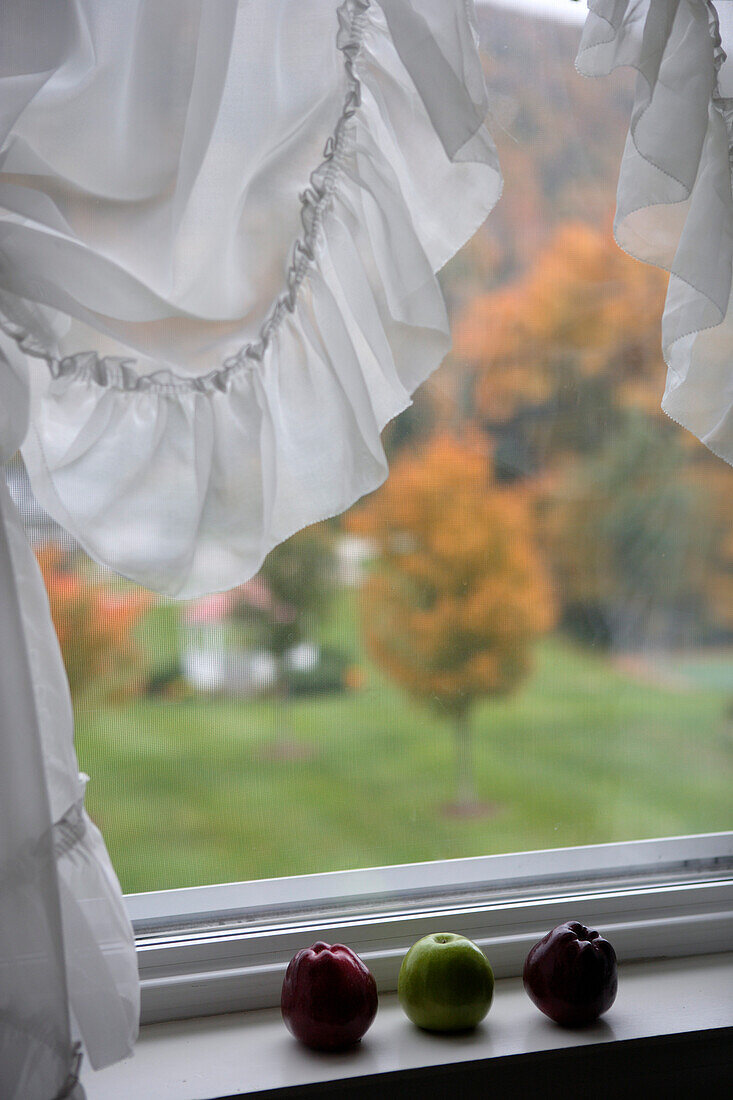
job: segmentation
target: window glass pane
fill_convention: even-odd
[[[386,485],[343,517],[302,533],[273,553],[258,576],[235,591],[181,604],[156,597],[98,568],[37,508],[18,461],[8,474],[43,569],[74,696],[80,764],[90,775],[87,808],[102,829],[125,891],[730,829],[733,770],[733,474],[659,410],[665,371],[659,346],[666,278],[622,254],[612,239],[615,183],[629,119],[633,76],[594,83],[573,72],[580,25],[542,15],[558,2],[478,7],[495,134],[506,180],[503,198],[483,229],[442,275],[454,328],[454,352],[384,436],[393,471]]]

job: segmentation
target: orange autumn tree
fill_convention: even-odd
[[[519,479],[530,477],[545,497],[540,512],[543,544],[552,563],[562,597],[564,624],[584,638],[624,646],[673,641],[684,627],[714,639],[733,625],[733,561],[728,536],[733,516],[733,490],[725,468],[687,433],[670,423],[660,409],[666,371],[661,349],[660,321],[667,282],[666,274],[623,254],[610,231],[575,222],[560,225],[526,271],[501,288],[476,296],[464,309],[455,330],[454,376],[464,395],[463,407],[497,439],[496,465],[501,477]],[[694,554],[684,545],[692,536],[696,546]]]
[[[152,603],[152,596],[143,590],[116,591],[109,585],[87,575],[76,566],[74,557],[56,543],[48,543],[36,548],[36,555],[46,587],[50,608],[74,702],[83,702],[92,694],[108,698],[122,698],[134,693],[141,687],[143,675],[141,655],[133,634],[134,628]]]
[[[454,334],[454,356],[465,386],[467,376],[472,381],[474,408],[478,416],[496,428],[531,409],[534,422],[543,424],[542,457],[594,448],[600,434],[612,427],[615,411],[633,407],[658,416],[665,371],[661,350],[660,325],[666,286],[666,274],[624,255],[609,232],[580,223],[562,224],[528,270],[515,281],[499,289],[474,298],[461,315]],[[536,414],[544,406],[549,414],[544,420]]]
[[[361,606],[368,648],[379,665],[414,697],[451,717],[455,738],[458,808],[466,810],[476,803],[472,761],[470,715],[474,703],[481,697],[505,695],[518,687],[530,670],[532,641],[553,625],[554,607],[548,580],[533,541],[531,512],[526,490],[498,486],[486,444],[477,438],[468,444],[444,434],[413,451],[400,454],[385,485],[349,518],[351,529],[370,538],[380,552],[379,564],[363,586]]]

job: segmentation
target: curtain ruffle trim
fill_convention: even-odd
[[[140,1000],[136,953],[133,931],[122,902],[119,884],[99,830],[89,818],[80,800],[54,828],[54,848],[57,866],[64,934],[69,1002],[93,1068],[100,1069],[131,1054],[138,1031]]]
[[[479,119],[487,108],[470,4],[449,0],[430,23],[432,49],[413,55],[394,44],[392,22],[408,43],[411,19],[428,25],[408,0],[381,5],[371,0],[347,0],[338,7],[338,47],[344,59],[346,92],[341,115],[301,201],[302,234],[294,247],[285,289],[272,308],[257,338],[207,375],[193,379],[158,370],[141,377],[128,361],[88,352],[58,361],[18,324],[4,327],[27,353],[49,362],[48,382],[36,388],[29,434],[22,448],[37,498],[92,556],[147,587],[181,598],[230,587],[253,575],[271,548],[303,527],[341,512],[384,480],[388,470],[379,434],[387,422],[409,405],[411,393],[440,363],[451,346],[445,306],[435,273],[477,229],[501,194],[501,177],[494,145]],[[426,105],[424,91],[439,78],[454,100]],[[456,75],[456,40],[463,50],[461,80]]]
[[[712,0],[625,0],[592,0],[575,66],[583,76],[603,76],[622,66],[634,67],[639,74],[630,129],[621,166],[614,231],[618,245],[634,257],[671,272],[662,325],[662,346],[669,369],[662,408],[726,461],[733,462],[733,396],[729,369],[733,358],[733,318],[730,301],[733,260],[733,192],[730,173],[733,162],[733,101],[721,94],[719,76],[727,57],[721,39],[718,14]]]
[[[322,163],[311,173],[309,186],[300,194],[302,233],[293,246],[291,261],[286,276],[286,289],[276,300],[262,325],[257,339],[247,344],[206,375],[197,377],[181,376],[166,368],[141,375],[132,367],[136,360],[112,356],[99,356],[93,349],[62,358],[54,357],[43,344],[22,326],[0,316],[0,328],[16,341],[26,354],[46,360],[53,378],[80,381],[121,390],[171,393],[178,390],[205,393],[215,390],[226,392],[233,379],[233,373],[253,369],[260,363],[286,312],[294,314],[300,289],[316,259],[321,225],[335,188],[342,159],[350,143],[349,124],[361,102],[361,84],[353,65],[360,51],[367,12],[372,0],[346,0],[337,11],[340,28],[337,44],[343,55],[348,91],[336,126],[325,145]]]
[[[92,1055],[90,1059],[95,1068],[101,1068],[130,1054],[138,1026],[139,996],[133,935],[120,898],[119,886],[99,831],[89,818],[81,797],[52,827],[53,854],[56,862],[65,935],[67,978],[70,1005]],[[0,870],[0,884],[5,889],[21,890],[25,880],[37,875],[39,862],[46,845],[46,837],[20,853]],[[105,998],[105,1013],[101,1018],[98,1011],[99,995],[102,990],[115,992]],[[68,1090],[60,1096],[72,1095],[76,1081],[70,1073]]]

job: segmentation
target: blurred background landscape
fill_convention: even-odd
[[[80,766],[92,777],[86,797],[126,892],[454,857],[730,829],[733,770],[733,473],[659,410],[665,375],[659,340],[666,277],[624,256],[612,239],[615,186],[633,95],[629,73],[596,84],[574,73],[579,27],[486,4],[479,13],[492,113],[489,121],[505,175],[504,196],[482,230],[442,274],[454,330],[454,352],[384,435],[392,472],[385,486],[340,518],[304,531],[271,554],[258,576],[234,591],[182,604],[164,600],[111,576],[86,558],[34,504],[19,463],[8,472],[45,576],[74,699]]]

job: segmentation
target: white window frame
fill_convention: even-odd
[[[442,929],[466,934],[485,950],[497,977],[517,976],[531,945],[556,923],[572,918],[597,927],[613,942],[621,961],[704,954],[733,950],[733,832],[718,833],[488,856],[152,892],[126,896],[126,904],[135,929],[141,978],[143,1023],[277,1006],[285,968],[293,953],[319,939],[348,943],[371,967],[381,992],[395,990],[400,962],[409,946],[424,934]]]

